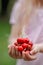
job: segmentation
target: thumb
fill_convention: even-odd
[[[32,55],[36,54],[38,52],[36,48],[34,49],[29,53]]]

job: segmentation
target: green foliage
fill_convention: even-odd
[[[0,16],[0,65],[15,65],[16,64],[16,60],[11,58],[8,54],[8,47],[7,49],[8,43],[8,39],[10,32],[9,17],[10,13],[14,2],[14,0],[9,0],[8,11],[9,16],[8,14],[7,17],[3,17],[1,18]],[[1,0],[0,1],[0,11],[1,9]]]

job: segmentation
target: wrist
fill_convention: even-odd
[[[39,44],[39,49],[40,51],[38,52],[43,53],[43,44]]]
[[[34,43],[33,48],[35,47],[36,48],[38,53],[42,52],[41,51],[41,44],[35,44]]]
[[[39,52],[41,51],[41,44],[38,44]]]
[[[17,38],[18,37],[14,38],[10,38],[9,41],[10,45],[11,44],[15,42],[16,42]]]

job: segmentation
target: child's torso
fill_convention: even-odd
[[[32,41],[35,43],[39,43],[43,42],[43,9],[39,10],[41,9],[37,10],[37,14],[36,15],[32,13],[31,18],[30,16],[29,25],[28,23],[25,29],[25,33],[30,39]],[[43,54],[39,54],[41,53],[37,54],[37,58],[38,57],[36,60],[32,61],[25,61],[22,59],[23,60],[18,60],[18,61],[17,65],[43,65]]]

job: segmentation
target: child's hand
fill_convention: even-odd
[[[40,52],[40,44],[34,44],[32,49],[30,53],[32,54],[30,55],[34,55]]]
[[[36,59],[36,55],[30,55],[28,51],[26,52],[23,51],[22,56],[25,61],[31,61]]]
[[[13,44],[10,44],[8,47],[9,50],[8,51],[9,55],[13,58],[16,59],[21,59],[22,57],[21,53],[17,51],[19,50],[17,49],[18,47]]]
[[[23,59],[27,61],[36,60],[37,59],[37,55],[36,55],[40,50],[40,45],[39,44],[35,44],[34,46],[33,44],[33,47],[30,53],[28,52],[30,51],[25,52],[23,51],[22,55]]]

